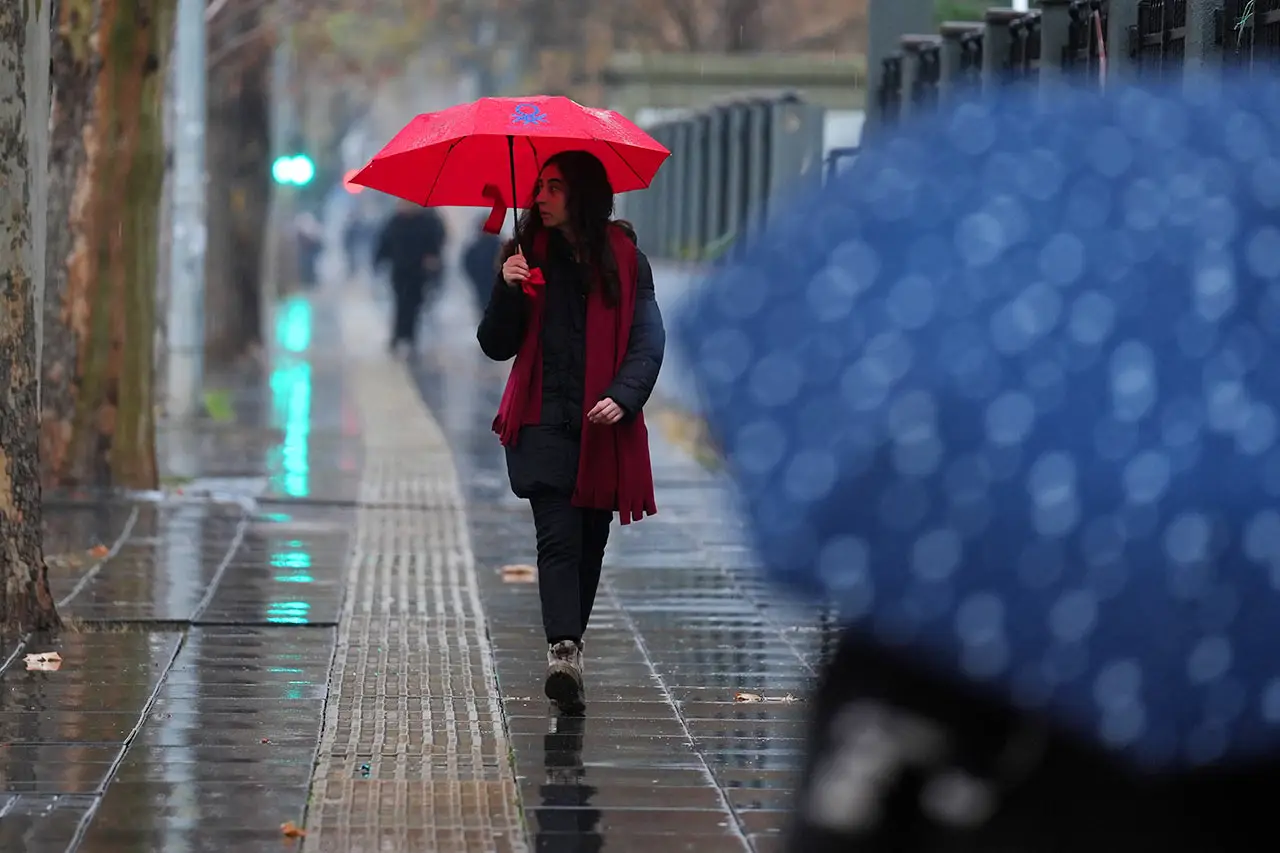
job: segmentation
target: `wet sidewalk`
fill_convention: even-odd
[[[110,498],[81,494],[46,494],[46,547],[52,585],[68,630],[59,637],[5,638],[6,657],[0,677],[0,851],[125,851],[280,850],[283,823],[303,821],[309,797],[345,585],[363,451],[339,352],[316,345],[337,335],[336,314],[298,298],[281,306],[271,370],[227,380],[234,417],[192,430],[161,430],[161,465],[182,472],[164,492]],[[56,668],[27,668],[25,653],[57,652],[62,660]]]
[[[353,287],[338,298],[295,299],[281,306],[269,372],[233,381],[234,420],[163,437],[162,448],[189,477],[162,493],[107,501],[84,495],[49,495],[46,526],[53,585],[72,630],[57,638],[5,638],[0,688],[0,851],[556,850],[768,850],[782,827],[800,753],[802,702],[831,633],[812,613],[784,605],[759,584],[716,479],[653,430],[661,515],[614,534],[601,601],[588,640],[589,714],[579,721],[555,720],[541,696],[542,645],[535,585],[502,567],[534,563],[529,513],[507,490],[499,450],[488,428],[505,367],[484,363],[472,344],[470,318],[444,310],[429,350],[410,368],[384,355],[381,314],[365,291]],[[27,670],[23,654],[50,650],[64,658],[55,671]]]
[[[425,357],[414,370],[425,401],[442,416],[467,493],[469,525],[528,827],[537,850],[677,851],[766,851],[777,849],[792,797],[801,756],[805,703],[818,665],[836,641],[834,625],[820,614],[789,604],[759,580],[743,529],[733,518],[724,481],[699,464],[658,425],[669,422],[653,405],[650,431],[660,514],[633,526],[613,528],[600,597],[586,639],[587,714],[583,719],[555,718],[541,693],[545,659],[536,584],[526,573],[502,569],[535,564],[531,516],[524,503],[510,495],[501,452],[489,428],[507,369],[476,354],[470,325],[455,322],[445,357]],[[684,377],[664,374],[676,359],[663,368],[666,399],[679,401]]]

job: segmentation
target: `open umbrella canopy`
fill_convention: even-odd
[[[569,150],[587,150],[603,162],[616,193],[646,188],[670,152],[626,118],[613,111],[585,107],[568,98],[556,96],[533,96],[517,98],[488,98],[415,117],[353,178],[351,182],[426,206],[492,206],[496,202],[508,207],[525,207],[541,166],[554,154]]]
[[[778,215],[740,259],[713,275],[677,327],[705,393],[709,419],[727,452],[767,566],[777,580],[836,601],[867,642],[895,648],[929,668],[1047,719],[1149,768],[1167,769],[1280,755],[1280,326],[1280,80],[1261,76],[1089,93],[1067,88],[962,103],[874,140],[847,172],[815,196]]]

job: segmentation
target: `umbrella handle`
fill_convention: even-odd
[[[514,150],[515,146],[514,135],[508,135],[508,143],[512,196],[513,234],[517,253],[520,251],[519,230],[519,214],[515,158]]]

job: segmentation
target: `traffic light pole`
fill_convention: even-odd
[[[171,260],[168,308],[168,356],[166,408],[169,417],[183,422],[200,415],[203,387],[205,272],[207,229],[205,210],[206,70],[205,0],[178,0],[175,47],[175,123]]]

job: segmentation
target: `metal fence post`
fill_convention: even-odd
[[[727,229],[727,208],[726,181],[728,177],[728,129],[727,112],[723,106],[716,106],[708,115],[706,171],[707,180],[705,220],[705,231],[708,245],[716,243],[725,237]],[[703,246],[704,256],[707,247]]]
[[[878,122],[880,126],[889,126],[897,122],[902,115],[903,88],[902,83],[904,59],[900,50],[882,58],[880,78],[876,89],[870,93],[873,97],[868,99],[868,105],[874,102],[878,110]]]
[[[1061,83],[1073,63],[1074,57],[1068,57],[1068,51],[1071,46],[1072,6],[1078,0],[1041,0],[1041,25],[1040,29],[1041,49],[1040,78],[1042,85],[1053,86]]]
[[[824,142],[824,110],[793,96],[781,98],[769,105],[771,138],[768,175],[767,196],[771,202],[821,183]]]
[[[880,90],[885,67],[883,61],[898,51],[900,37],[906,34],[932,31],[934,24],[934,0],[870,0],[868,14],[868,49],[867,64],[868,72],[867,91],[872,96],[867,99],[867,117],[864,134],[874,134],[875,130],[882,122],[881,108],[876,95]]]
[[[691,180],[689,153],[689,128],[687,119],[683,117],[674,121],[672,125],[673,143],[672,172],[668,195],[668,216],[670,220],[670,234],[668,242],[668,256],[676,260],[683,259],[685,251],[686,224],[689,214],[685,190]]]
[[[685,258],[688,248],[686,243],[689,230],[688,225],[691,213],[688,203],[687,191],[694,178],[691,160],[691,130],[689,120],[685,118],[675,122],[673,129],[675,146],[672,150],[673,181],[670,196],[672,228],[672,236],[669,244],[671,256],[677,259]]]
[[[696,261],[701,257],[707,241],[705,223],[707,180],[706,158],[707,130],[706,115],[698,114],[685,120],[686,134],[685,155],[687,159],[687,174],[683,189],[684,211],[681,258]]]
[[[1106,37],[1107,67],[1107,79],[1122,78],[1136,74],[1135,64],[1130,54],[1131,31],[1138,25],[1138,8],[1141,0],[1109,0],[1108,9],[1108,23]]]
[[[906,116],[935,109],[937,105],[941,58],[941,37],[934,35],[911,34],[902,37],[901,44],[904,59],[901,89],[902,113]]]
[[[964,47],[960,45],[960,39],[979,28],[973,24],[957,22],[957,20],[947,20],[938,30],[942,36],[942,96],[950,96],[963,77]]]
[[[1011,41],[1011,48],[1009,61],[1011,78],[1021,80],[1028,80],[1038,75],[1041,65],[1041,34],[1042,28],[1041,11],[1035,10],[1023,14],[1011,22],[1009,26]]]
[[[678,152],[676,147],[673,123],[666,122],[653,129],[653,136],[668,149],[672,154],[665,167],[659,171],[653,186],[653,190],[655,194],[650,213],[653,218],[652,231],[656,256],[662,258],[669,258],[672,238],[671,198],[673,194],[673,180]]]
[[[1186,0],[1186,33],[1184,37],[1184,64],[1187,72],[1211,72],[1221,69],[1223,62],[1223,54],[1217,43],[1217,31],[1221,9],[1221,0]]]
[[[746,233],[748,225],[747,215],[750,202],[747,193],[749,130],[746,104],[740,102],[731,104],[727,108],[727,161],[726,210],[725,233],[736,239],[741,237]]]
[[[1027,13],[1003,8],[991,8],[985,12],[985,27],[983,43],[982,74],[984,88],[1006,82],[1011,74],[1011,57],[1013,41],[1010,25]]]
[[[951,97],[964,88],[982,89],[982,70],[983,38],[987,28],[971,20],[948,20],[942,27],[942,97]]]
[[[753,235],[766,220],[768,206],[768,191],[769,147],[771,142],[770,113],[768,102],[756,99],[747,107],[748,119],[747,179],[746,193],[748,204],[744,233]]]

